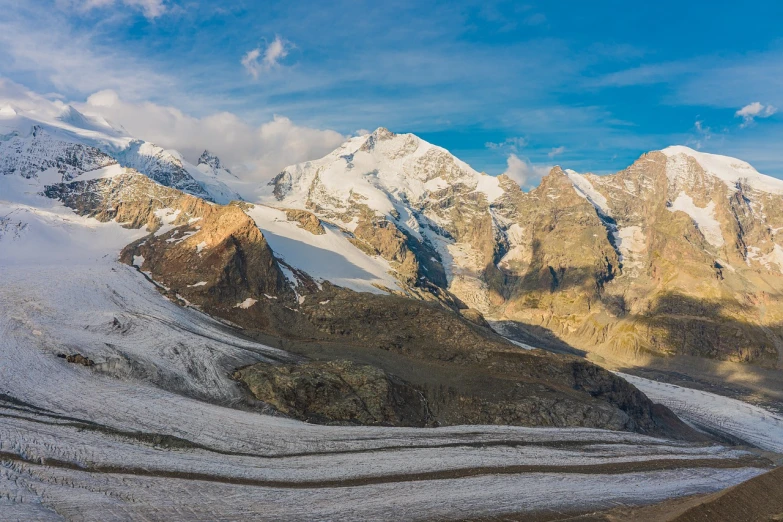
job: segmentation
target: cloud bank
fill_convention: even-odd
[[[206,148],[215,153],[239,176],[249,181],[266,181],[288,165],[323,156],[338,146],[345,140],[345,136],[332,130],[321,130],[297,125],[287,117],[275,115],[273,119],[258,126],[252,126],[231,112],[220,112],[201,118],[193,117],[173,107],[147,102],[130,102],[124,100],[113,90],[104,90],[89,96],[84,104],[74,104],[81,112],[101,115],[108,120],[120,124],[132,135],[164,147],[176,149],[193,162]]]

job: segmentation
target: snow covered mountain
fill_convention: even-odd
[[[556,167],[535,190],[525,194],[511,179],[480,174],[444,150],[411,135],[397,135],[381,128],[370,134],[353,138],[321,159],[287,167],[261,192],[258,202],[283,209],[307,211],[349,235],[349,239],[367,253],[387,260],[404,293],[415,298],[434,294],[439,301],[470,307],[497,321],[545,327],[578,347],[630,358],[647,351],[660,354],[679,353],[773,365],[783,358],[783,303],[778,299],[783,283],[783,181],[759,173],[745,162],[677,146],[646,154],[626,170],[612,176],[583,175]],[[690,321],[694,307],[709,320],[701,325]],[[675,333],[683,328],[694,334],[684,344]],[[608,334],[623,329],[623,335]]]
[[[23,110],[6,104],[0,110],[0,170],[4,174],[18,173],[26,177],[38,177],[51,169],[64,180],[72,179],[84,172],[113,163],[137,170],[160,183],[221,204],[241,197],[224,183],[223,177],[230,174],[223,169],[205,171],[189,163],[178,153],[132,137],[122,128],[111,124],[99,116],[85,116],[73,107],[40,106],[33,110]]]
[[[618,376],[583,359],[552,354],[535,347],[560,348],[552,331],[574,343],[611,344],[622,351],[635,342],[661,350],[694,349],[698,355],[725,357],[739,352],[765,364],[780,312],[780,277],[767,252],[775,252],[781,207],[776,182],[741,167],[714,175],[690,154],[650,153],[625,172],[603,178],[555,169],[529,194],[509,180],[477,173],[447,152],[412,135],[395,135],[384,129],[352,140],[326,158],[286,168],[252,201],[229,201],[232,174],[206,150],[195,167],[177,153],[131,138],[120,128],[69,109],[53,115],[27,114],[6,106],[0,110],[0,344],[3,377],[0,381],[0,442],[7,465],[0,474],[0,511],[19,520],[78,518],[94,508],[106,519],[157,517],[240,518],[253,511],[277,518],[303,517],[300,505],[319,497],[316,518],[382,518],[392,511],[415,510],[423,520],[445,516],[431,497],[447,495],[463,516],[493,516],[530,510],[600,509],[610,502],[638,503],[724,488],[762,473],[769,461],[748,452],[714,445]],[[774,452],[781,448],[780,418],[765,410],[699,392],[633,378],[690,421]],[[528,344],[513,345],[497,335],[475,309],[479,309]],[[370,504],[347,493],[358,483],[381,501]],[[740,310],[714,304],[723,295],[745,297]],[[439,430],[392,428],[388,424],[435,427]],[[688,301],[660,291],[690,291]],[[617,472],[617,466],[628,466],[634,481]],[[718,347],[715,353],[697,351],[709,342]],[[570,493],[548,496],[550,486]],[[672,332],[691,334],[684,344]]]
[[[519,198],[519,210],[536,200],[535,218],[519,225],[527,231],[526,248],[521,246],[514,272],[522,277],[499,314],[517,321],[544,325],[572,344],[617,358],[628,359],[651,353],[660,355],[687,354],[734,361],[750,361],[769,366],[783,365],[783,302],[780,297],[783,286],[783,235],[783,181],[761,174],[741,160],[694,151],[682,146],[646,153],[630,167],[614,175],[598,176],[555,169],[536,190]],[[582,202],[569,198],[565,187],[571,187]],[[530,271],[538,266],[537,278]]]
[[[735,361],[750,360],[766,364],[783,364],[783,308],[778,297],[783,287],[783,181],[762,175],[745,162],[676,146],[646,154],[625,171],[605,177],[554,168],[537,188],[525,194],[511,179],[480,174],[445,150],[408,133],[397,135],[384,128],[353,138],[323,158],[287,167],[267,184],[251,190],[207,150],[193,166],[178,153],[133,138],[123,129],[95,116],[85,116],[72,107],[23,111],[6,105],[0,112],[0,172],[38,178],[45,184],[74,180],[112,166],[134,169],[161,184],[219,204],[242,199],[232,187],[240,187],[248,202],[243,208],[263,233],[293,286],[300,284],[292,269],[319,283],[327,282],[357,291],[390,294],[437,302],[454,309],[471,310],[500,323],[546,329],[575,346],[624,358],[648,352],[659,354],[681,353]],[[711,319],[706,323],[693,323],[694,310]],[[682,341],[676,333],[684,328],[695,337]]]
[[[387,259],[408,289],[437,287],[448,291],[474,308],[488,308],[489,291],[484,280],[484,270],[493,270],[506,248],[506,220],[502,206],[508,192],[520,190],[511,180],[478,173],[444,149],[430,144],[411,134],[397,135],[382,127],[370,134],[353,138],[323,158],[288,167],[272,180],[260,197],[260,202],[270,206],[308,210],[353,234],[355,242],[369,252]]]

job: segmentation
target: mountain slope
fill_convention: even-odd
[[[84,172],[115,162],[124,167],[133,168],[160,183],[215,202],[225,203],[241,197],[228,187],[224,181],[231,181],[231,175],[223,169],[205,171],[185,161],[177,151],[168,150],[130,136],[124,129],[115,127],[98,116],[85,116],[71,106],[60,108],[42,105],[34,110],[23,110],[7,105],[0,113],[0,173],[20,173],[26,177],[37,176],[53,167],[66,181]]]
[[[264,335],[293,344],[304,354],[323,356],[318,344],[331,345],[332,357],[348,358],[399,374],[419,391],[410,397],[426,402],[434,424],[494,423],[549,426],[586,426],[665,434],[674,437],[699,437],[666,410],[655,406],[633,387],[608,372],[582,360],[523,350],[505,341],[479,321],[471,322],[460,314],[441,305],[382,294],[358,293],[317,280],[277,259],[254,221],[244,211],[253,213],[252,205],[238,203],[222,207],[157,183],[135,171],[115,165],[82,174],[69,182],[42,186],[40,180],[5,174],[2,184],[27,183],[82,215],[104,222],[118,222],[131,229],[146,228],[148,233],[124,246],[119,259],[143,272],[168,298],[245,329],[248,335]],[[23,236],[19,241],[3,238],[12,254],[29,241]],[[78,352],[92,361],[102,353],[83,345]],[[29,226],[23,218],[15,226],[21,233]],[[14,200],[23,197],[14,189]],[[463,375],[462,379],[453,382],[454,375]]]
[[[575,319],[582,324],[566,326],[553,317],[548,324],[581,347],[590,343],[614,352],[697,355],[733,361],[753,361],[774,366],[778,361],[783,321],[783,260],[776,259],[783,240],[775,235],[783,226],[783,181],[762,175],[740,160],[699,153],[681,146],[646,154],[626,170],[611,176],[568,174],[577,192],[590,203],[607,230],[607,238],[623,267],[599,294],[600,308]]]
[[[506,195],[506,187],[514,182],[478,173],[443,149],[432,145],[411,134],[397,135],[382,127],[370,134],[353,138],[324,158],[285,168],[268,186],[259,201],[271,206],[308,210],[352,233],[357,244],[389,261],[399,280],[409,289],[439,293],[438,289],[447,290],[473,308],[487,308],[488,302],[484,271],[495,272],[494,264],[504,251],[505,238],[499,221],[504,219],[494,208]]]
[[[353,138],[326,157],[285,168],[265,189],[258,201],[270,206],[306,210],[340,228],[369,253],[386,258],[405,295],[418,298],[428,294],[450,306],[475,308],[507,328],[535,336],[548,331],[579,348],[624,358],[650,355],[687,354],[732,361],[752,361],[772,367],[783,361],[783,235],[783,181],[760,174],[743,161],[675,147],[646,154],[626,170],[611,176],[584,175],[555,167],[532,192],[525,193],[510,179],[479,174],[444,150],[409,134],[400,136],[381,128],[368,135]]]

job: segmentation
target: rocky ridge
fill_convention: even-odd
[[[368,255],[379,255],[388,260],[409,296],[417,299],[428,292],[449,306],[475,309],[497,322],[511,322],[532,334],[548,332],[581,349],[619,357],[687,355],[773,366],[783,363],[783,247],[778,232],[783,229],[783,182],[760,174],[747,163],[679,147],[648,153],[626,170],[611,176],[585,175],[555,167],[537,188],[525,193],[510,179],[477,173],[445,151],[411,135],[397,135],[381,128],[368,135],[354,138],[324,158],[285,168],[270,184],[264,202],[274,206],[307,209],[321,219],[345,228]]]
[[[233,176],[226,169],[209,167],[208,173],[185,161],[179,153],[130,136],[124,129],[113,126],[101,118],[94,116],[88,117],[69,105],[58,112],[50,113],[53,109],[43,107],[36,111],[14,111],[13,117],[0,119],[0,172],[4,174],[17,173],[29,178],[44,175],[47,183],[73,179],[82,173],[115,164],[134,169],[163,185],[175,188],[207,200],[226,203],[233,199],[242,199],[224,182]],[[214,165],[221,165],[220,160],[212,154],[209,159]],[[52,178],[50,172],[61,179]]]
[[[113,176],[49,186],[45,192],[80,213],[103,221],[115,220],[133,228],[146,227],[151,233],[124,248],[120,258],[146,274],[168,296],[186,306],[193,306],[243,329],[249,334],[255,332],[294,342],[308,356],[307,345],[327,344],[343,360],[347,354],[357,364],[374,366],[371,390],[377,391],[400,378],[416,391],[416,401],[425,401],[430,413],[426,422],[447,425],[467,423],[599,427],[681,437],[695,436],[666,410],[653,405],[644,395],[623,380],[583,360],[516,348],[490,330],[478,317],[464,318],[461,314],[437,304],[395,296],[357,293],[314,280],[278,261],[256,224],[243,211],[246,203],[220,206],[160,185],[128,168]],[[295,416],[308,415],[278,399],[291,385],[276,369],[260,370],[239,372],[243,381],[260,391],[259,374],[276,383],[272,397],[266,392],[259,394]],[[401,416],[396,419],[385,414],[375,419],[383,423],[420,423],[421,417]],[[313,374],[315,368],[323,370],[319,378],[334,383],[327,367],[293,368],[294,374]],[[456,372],[469,377],[458,382],[449,382]],[[395,397],[412,398],[393,386]],[[394,377],[382,377],[380,373],[392,370]],[[404,401],[406,409],[416,406]],[[364,418],[357,414],[347,420]]]

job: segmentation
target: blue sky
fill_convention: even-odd
[[[479,170],[497,174],[507,170],[511,154],[525,162],[531,183],[538,168],[557,163],[581,171],[608,172],[624,168],[643,152],[676,143],[745,159],[763,172],[783,177],[780,145],[783,132],[783,75],[782,2],[583,2],[400,1],[390,2],[205,2],[181,0],[66,0],[21,2],[0,0],[0,76],[41,94],[82,102],[95,92],[111,88],[124,102],[165,112],[176,110],[200,123],[214,114],[231,114],[254,129],[283,116],[296,129],[332,130],[344,135],[384,125],[396,132],[411,132],[447,148]],[[287,132],[297,140],[315,139],[317,145],[296,149],[303,155],[331,146],[335,136]],[[160,141],[167,137],[139,120],[130,126]],[[287,157],[269,157],[270,170]],[[227,151],[237,161],[244,161],[241,151]],[[114,117],[133,118],[131,109]]]

